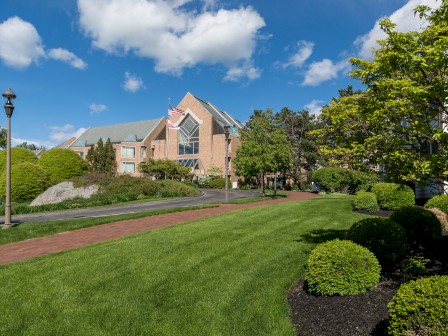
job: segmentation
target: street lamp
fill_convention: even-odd
[[[11,219],[11,138],[10,134],[11,124],[11,118],[14,110],[14,106],[12,100],[16,99],[16,96],[13,91],[9,87],[1,96],[5,99],[5,103],[4,107],[8,121],[7,124],[7,131],[6,154],[6,193],[5,210],[5,214],[3,228],[4,229],[10,228],[12,226]]]
[[[225,200],[227,203],[228,199],[228,190],[229,186],[228,186],[229,166],[229,146],[230,140],[229,138],[230,132],[229,130],[231,126],[226,126],[228,125],[224,126],[224,131],[226,144],[226,148],[225,167]]]

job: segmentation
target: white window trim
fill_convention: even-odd
[[[121,162],[121,173],[124,174],[134,174],[135,172],[135,162]],[[125,171],[125,166],[133,166],[133,170],[131,171]]]
[[[136,154],[136,150],[135,146],[121,146],[121,157],[124,158],[135,158]],[[133,149],[133,156],[128,156],[126,153],[126,157],[124,152],[123,150],[125,149]]]

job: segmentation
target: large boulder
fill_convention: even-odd
[[[43,193],[36,198],[31,202],[30,206],[35,206],[47,204],[51,204],[58,203],[65,200],[74,198],[78,197],[85,198],[89,198],[98,192],[98,185],[91,185],[79,188],[75,188],[72,182],[62,182],[48,189]]]

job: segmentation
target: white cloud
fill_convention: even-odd
[[[245,62],[244,64],[240,65],[236,65],[229,68],[224,79],[226,81],[238,81],[244,78],[246,78],[249,80],[253,80],[258,79],[261,75],[261,71],[260,69],[253,66],[252,62]]]
[[[134,93],[138,91],[143,88],[144,88],[144,84],[142,79],[139,77],[128,72],[125,72],[125,77],[124,81],[122,85],[124,89],[124,90],[129,92]]]
[[[162,73],[181,74],[184,68],[192,67],[200,63],[213,64],[222,64],[230,70],[238,66],[241,61],[250,61],[256,45],[258,30],[265,26],[263,18],[251,7],[241,7],[237,9],[229,10],[207,11],[208,6],[214,2],[207,1],[203,12],[188,10],[182,6],[193,0],[169,1],[155,0],[151,1],[143,0],[78,0],[78,8],[80,15],[80,24],[86,35],[92,38],[94,46],[110,53],[123,54],[131,53],[155,60],[155,70]]]
[[[337,78],[340,72],[347,71],[350,67],[349,63],[345,60],[337,63],[333,63],[330,59],[325,59],[318,62],[313,62],[308,68],[306,72],[304,80],[302,83],[303,86],[317,86],[323,82],[329,80]]]
[[[93,103],[89,105],[91,115],[92,114],[99,114],[107,109],[107,105],[95,103]]]
[[[389,16],[390,20],[397,25],[396,29],[401,32],[405,32],[417,30],[424,28],[426,24],[419,17],[414,15],[414,9],[420,5],[426,5],[432,8],[436,8],[440,6],[441,2],[436,0],[409,0],[405,5]],[[357,38],[354,43],[359,48],[358,57],[369,60],[373,58],[372,49],[379,47],[376,41],[385,38],[386,35],[380,28],[378,20],[370,32]]]
[[[34,26],[18,17],[12,17],[0,24],[0,57],[6,65],[18,68],[27,68],[31,63],[36,62],[45,55],[44,47],[41,39],[37,31]]]
[[[324,101],[320,100],[312,100],[311,102],[305,105],[304,104],[304,109],[308,110],[311,113],[309,114],[313,114],[317,116],[321,113],[321,110],[323,106]]]
[[[283,68],[287,68],[290,67],[297,68],[302,67],[305,62],[312,54],[313,53],[314,43],[312,42],[302,40],[297,43],[297,45],[298,49],[296,53],[290,57],[287,63],[283,64]]]
[[[83,70],[87,68],[87,64],[81,59],[71,52],[65,49],[59,48],[55,48],[57,49],[50,49],[48,52],[48,57],[52,59],[58,60],[68,64],[73,67],[78,69]]]
[[[56,146],[64,142],[73,137],[78,137],[82,134],[88,129],[82,128],[76,129],[72,124],[66,124],[62,126],[50,126],[50,133],[49,140],[44,140],[26,139],[14,137],[11,142],[15,145],[25,142],[29,144],[33,143],[38,146],[43,146],[47,148],[51,148]]]

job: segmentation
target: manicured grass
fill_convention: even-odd
[[[123,220],[140,218],[170,213],[192,210],[214,207],[213,205],[206,205],[202,206],[194,206],[155,210],[126,214],[110,216],[73,219],[52,221],[32,222],[26,222],[16,226],[7,230],[0,230],[0,245],[16,242],[32,238],[41,237],[63,232],[99,225]]]
[[[296,335],[289,316],[290,312],[287,300],[288,289],[304,272],[308,253],[317,242],[341,235],[353,222],[367,216],[352,212],[349,198],[320,198],[302,202],[291,202],[242,210],[206,219],[168,227],[28,261],[0,267],[0,335],[292,335]]]
[[[284,194],[279,194],[275,195],[258,196],[241,198],[231,200],[227,202],[212,202],[208,204],[243,204],[257,202],[262,201],[275,199],[279,198],[283,198],[288,197]]]

